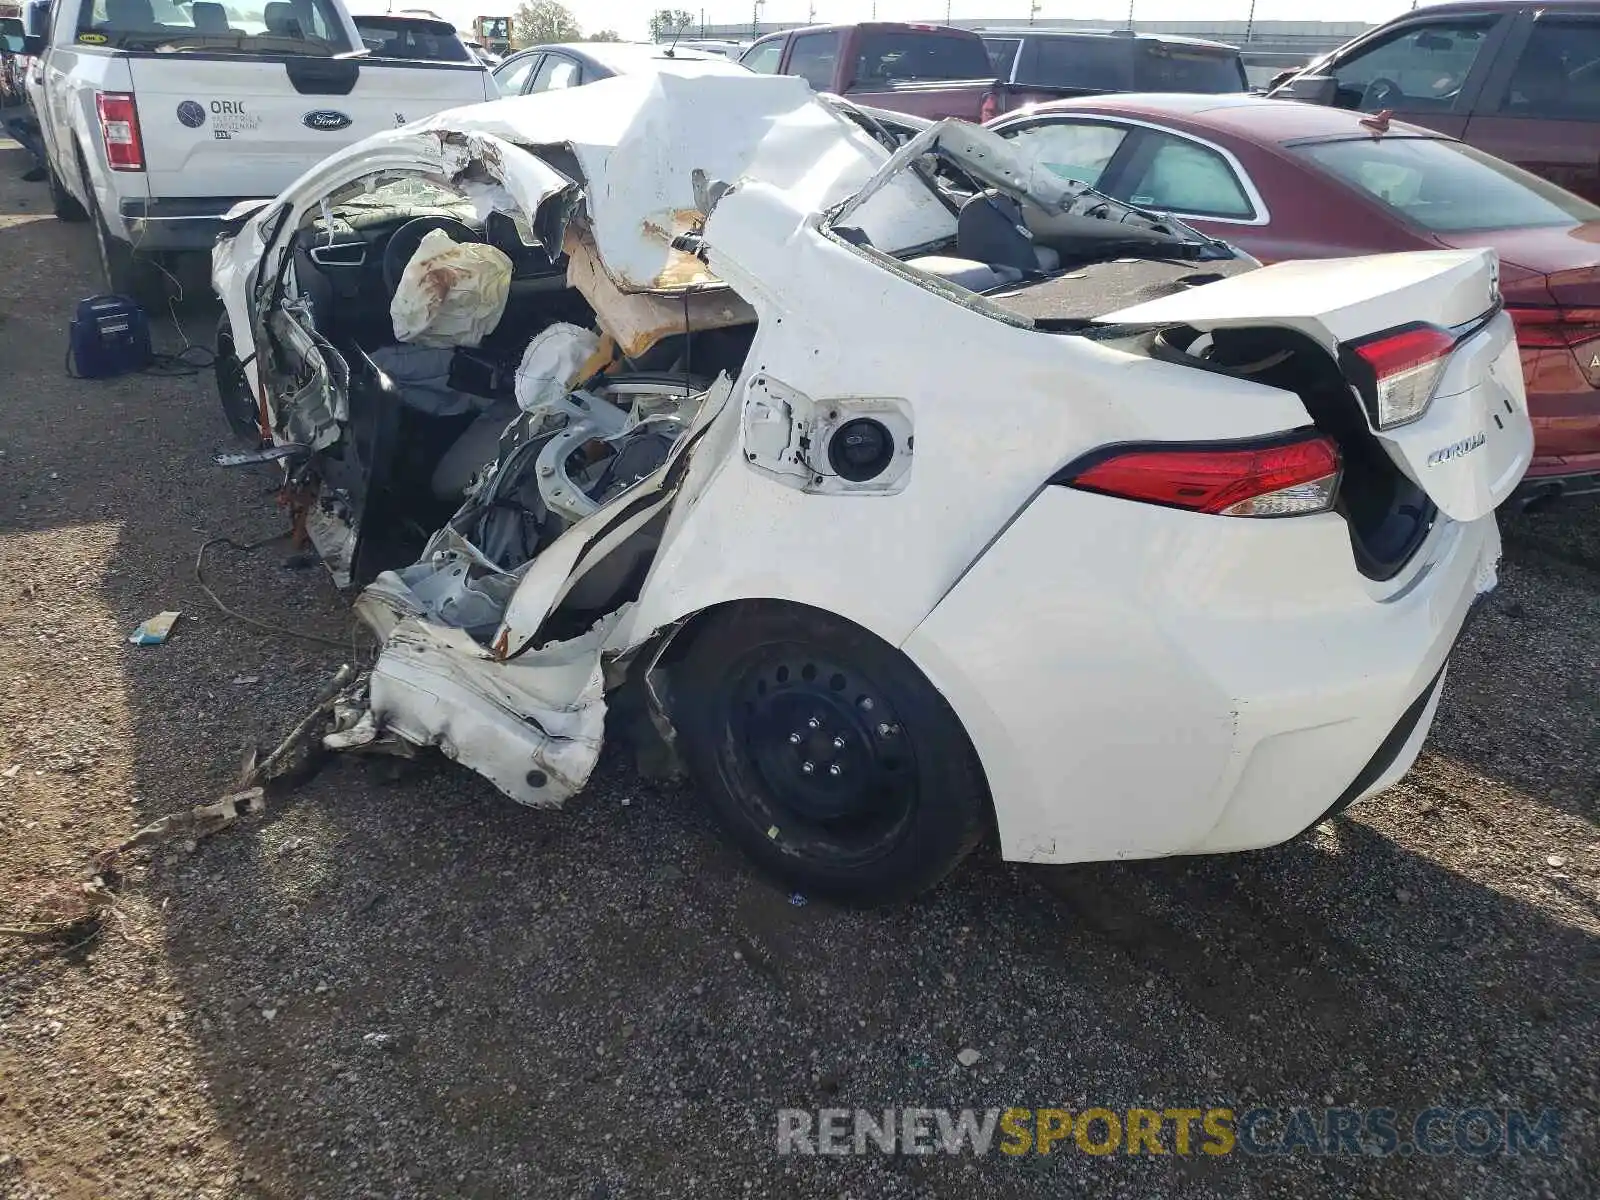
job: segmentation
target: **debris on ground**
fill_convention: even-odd
[[[12,936],[35,942],[58,942],[71,946],[81,945],[99,933],[105,913],[115,907],[115,895],[101,874],[96,874],[86,881],[73,885],[62,884],[48,890],[34,901],[25,914],[25,919],[16,924],[0,925],[0,936]]]
[[[143,846],[160,844],[183,838],[191,851],[199,840],[234,824],[242,815],[262,812],[266,807],[264,785],[287,772],[301,750],[311,747],[342,694],[356,677],[356,668],[346,663],[324,687],[311,711],[301,720],[266,758],[259,760],[252,749],[241,768],[237,790],[209,804],[198,805],[186,813],[170,814],[146,825],[124,841],[97,854],[96,864],[107,866],[124,853]]]
[[[167,640],[180,615],[179,611],[164,611],[141,623],[130,636],[128,640],[131,644],[141,646],[161,645]]]

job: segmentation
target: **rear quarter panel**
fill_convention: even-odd
[[[98,92],[132,91],[132,83],[125,58],[113,52],[72,43],[70,23],[63,18],[66,43],[54,45],[45,56],[42,87],[45,110],[41,115],[41,125],[51,163],[64,187],[84,206],[93,201],[116,230],[118,201],[122,197],[148,196],[148,182],[144,172],[110,171],[100,134],[96,98]]]

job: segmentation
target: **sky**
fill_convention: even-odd
[[[1256,0],[1257,20],[1382,21],[1412,6],[1409,0]],[[686,8],[698,16],[702,7],[698,0],[563,0],[587,33],[610,28],[630,39],[645,39],[649,14],[662,7]],[[761,20],[772,22],[805,22],[812,7],[818,22],[848,22],[872,19],[873,0],[765,0]],[[1250,0],[1133,0],[1137,21],[1246,19]],[[394,0],[393,8],[425,7],[466,30],[477,15],[510,14],[521,0]],[[1127,20],[1127,0],[1040,0],[1038,19],[1094,19],[1116,24]],[[1027,17],[1030,0],[950,0],[951,18],[965,20]],[[942,18],[946,0],[876,0],[877,19],[892,20]],[[715,25],[751,20],[750,0],[705,0],[705,20]],[[346,0],[351,12],[383,12],[387,0]]]

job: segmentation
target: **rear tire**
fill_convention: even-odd
[[[215,381],[223,414],[233,434],[252,449],[261,448],[262,440],[258,419],[257,403],[237,357],[229,318],[225,310],[219,319],[216,333],[214,363]]]
[[[904,901],[936,885],[974,848],[988,826],[989,802],[981,765],[958,718],[935,688],[899,650],[850,622],[815,608],[763,601],[714,614],[698,631],[674,677],[674,716],[687,764],[725,834],[768,872],[808,894],[858,906]]]
[[[130,298],[151,313],[159,312],[165,300],[165,279],[153,262],[138,255],[130,244],[116,237],[109,228],[99,207],[98,199],[84,172],[85,184],[89,200],[89,213],[96,237],[96,246],[108,292]]]
[[[46,163],[47,183],[52,205],[53,214],[63,222],[78,223],[88,220],[87,211],[64,187],[52,166]]]

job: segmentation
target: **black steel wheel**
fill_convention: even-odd
[[[253,449],[259,448],[262,442],[259,424],[257,403],[236,353],[229,317],[225,311],[219,318],[215,341],[214,370],[217,391],[223,414],[232,432]]]
[[[976,755],[954,712],[926,679],[897,649],[839,617],[799,606],[764,602],[718,613],[697,631],[676,676],[675,718],[689,765],[721,824],[732,840],[780,879],[811,894],[851,903],[874,904],[909,898],[940,881],[972,848],[985,830],[988,797]]]

